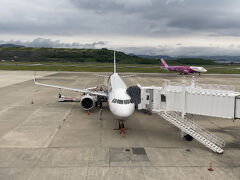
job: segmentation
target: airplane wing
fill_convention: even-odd
[[[103,96],[108,97],[108,93],[107,93],[100,91],[90,91],[94,88],[83,89],[73,88],[66,87],[55,85],[45,84],[37,82],[36,77],[35,75],[34,79],[34,83],[37,85],[43,86],[56,88],[61,89],[69,90],[73,91],[86,93],[89,94]]]

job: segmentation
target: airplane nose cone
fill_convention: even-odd
[[[135,107],[135,106],[134,104],[131,104],[127,105],[120,105],[116,108],[118,109],[112,110],[112,112],[116,117],[121,119],[122,118],[126,118],[132,115],[134,111]]]
[[[121,112],[116,112],[115,115],[120,118],[126,118],[132,115],[132,112],[128,110],[129,111]]]
[[[201,67],[197,69],[199,70],[198,71],[203,73],[208,71],[204,68],[202,67]]]

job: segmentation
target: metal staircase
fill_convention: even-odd
[[[223,153],[223,149],[225,145],[225,144],[224,140],[223,140],[211,133],[205,129],[201,128],[199,125],[195,124],[193,120],[190,119],[185,116],[184,119],[184,123],[182,120],[181,113],[180,113],[173,111],[161,111],[156,113],[160,114],[159,115],[180,129],[184,132],[188,134],[204,145],[209,148],[213,151],[219,153]]]

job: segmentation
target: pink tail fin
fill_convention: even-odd
[[[163,58],[161,58],[161,67],[163,68],[168,67],[167,63],[165,62]]]

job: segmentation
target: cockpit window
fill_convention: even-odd
[[[129,104],[134,102],[130,99],[126,100],[114,99],[113,98],[112,103],[123,104]]]
[[[123,104],[123,100],[119,100],[118,98],[117,103],[119,104]]]

